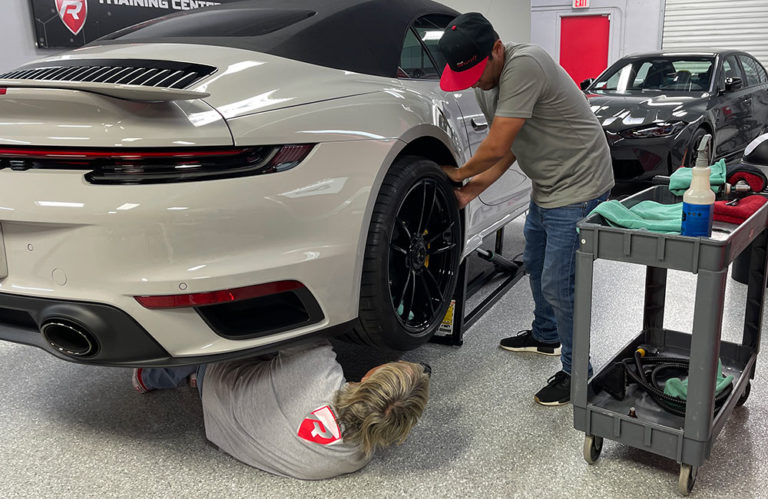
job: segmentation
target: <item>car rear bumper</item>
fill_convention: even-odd
[[[173,357],[138,323],[127,313],[115,307],[97,303],[46,299],[0,293],[0,339],[41,348],[62,359],[85,364],[119,366],[164,366],[198,364],[254,355],[276,350],[289,341],[275,342],[258,347],[223,354]],[[333,335],[348,331],[356,322],[352,320],[324,330],[322,335]],[[310,334],[305,337],[290,340],[291,344],[316,335]],[[275,334],[273,330],[263,330],[263,335]]]
[[[261,351],[356,319],[358,311],[360,270],[372,184],[392,146],[392,141],[358,141],[318,144],[305,162],[291,171],[254,177],[160,185],[92,185],[83,180],[83,172],[54,170],[0,171],[0,249],[5,251],[9,274],[0,280],[0,293],[20,299],[41,299],[55,302],[100,304],[125,314],[134,325],[123,334],[123,326],[114,328],[115,334],[148,335],[160,350],[142,347],[142,354],[96,356],[89,362],[109,364],[168,358],[183,363],[243,351]],[[247,321],[239,304],[221,313],[202,313],[194,307],[155,309],[143,307],[135,297],[206,293],[286,280],[298,281],[306,292],[291,299],[251,308]],[[0,338],[46,347],[38,332],[44,319],[30,306],[26,327]]]

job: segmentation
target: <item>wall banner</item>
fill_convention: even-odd
[[[30,0],[35,29],[36,45],[41,48],[76,48],[122,28],[154,18],[177,12],[233,2],[237,0]]]

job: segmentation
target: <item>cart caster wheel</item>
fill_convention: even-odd
[[[600,455],[602,448],[603,442],[603,438],[601,437],[590,435],[585,435],[583,450],[584,456],[585,461],[590,464],[594,464],[598,459]]]
[[[685,496],[689,495],[695,483],[698,468],[687,464],[682,464],[681,466],[678,485],[678,490],[681,495]]]
[[[738,400],[736,404],[736,407],[740,407],[744,405],[746,402],[750,394],[751,388],[751,382],[748,381],[744,391],[742,395]]]

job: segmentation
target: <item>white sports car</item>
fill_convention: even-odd
[[[342,334],[371,345],[406,350],[422,344],[436,331],[450,303],[460,262],[490,234],[526,210],[531,185],[515,166],[468,208],[458,211],[451,186],[438,164],[463,164],[486,134],[488,126],[471,91],[445,94],[437,83],[445,63],[437,49],[438,37],[457,12],[428,0],[252,0],[174,15],[127,28],[78,50],[32,63],[0,76],[0,339],[37,346],[65,359],[83,363],[130,366],[188,364],[256,354],[318,334]]]

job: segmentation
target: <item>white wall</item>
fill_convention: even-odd
[[[436,0],[462,13],[469,12],[480,12],[492,23],[503,42],[529,42],[531,38],[531,5],[533,0]]]
[[[11,70],[28,61],[57,53],[57,50],[36,49],[35,38],[30,4],[29,0],[2,0],[3,10],[0,19],[0,66],[0,72],[5,72]]]
[[[560,0],[531,0],[531,42],[541,46],[558,61],[560,45],[560,21],[562,16],[579,15],[597,15],[608,14],[610,18],[610,34],[608,60],[609,65],[624,56],[632,53],[653,51],[661,49],[665,0],[590,0],[590,8],[572,9],[572,1]]]

